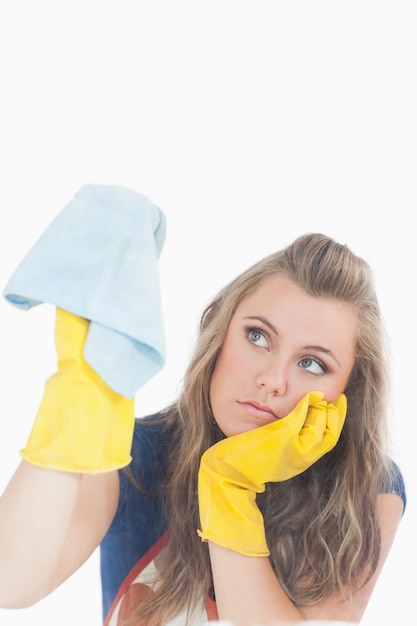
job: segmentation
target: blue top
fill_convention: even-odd
[[[162,417],[163,413],[136,420],[132,449],[132,462],[130,466],[133,477],[142,485],[142,490],[135,486],[124,470],[119,470],[120,482],[120,496],[118,508],[114,519],[101,544],[101,571],[103,602],[103,618],[106,626],[118,626],[118,616],[123,610],[123,603],[128,604],[127,597],[132,602],[138,601],[132,590],[138,593],[143,586],[141,576],[145,572],[150,572],[154,558],[163,547],[166,537],[167,524],[164,515],[163,496],[160,485],[166,468],[165,463],[169,442],[160,424],[150,428],[149,424]],[[382,486],[381,492],[395,493],[401,497],[406,506],[406,496],[403,475],[397,465],[394,484]],[[207,620],[217,620],[215,609],[208,598],[206,602]]]

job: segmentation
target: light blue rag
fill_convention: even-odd
[[[7,283],[3,295],[12,304],[25,310],[42,303],[49,303],[91,321],[85,346],[84,357],[114,391],[129,398],[164,366],[165,360],[165,342],[158,269],[158,259],[165,241],[166,221],[161,210],[142,194],[122,186],[86,184],[82,187],[46,229],[19,265]]]

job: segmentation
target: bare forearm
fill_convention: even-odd
[[[79,491],[81,475],[42,469],[23,461],[17,469],[0,501],[0,606],[7,608],[16,608],[29,605],[49,593],[55,586],[55,577],[59,561],[67,538]]]
[[[300,621],[304,619],[302,615],[290,600],[282,588],[274,573],[267,557],[248,557],[210,542],[209,546],[219,620],[228,620],[236,626],[269,625],[281,621]]]

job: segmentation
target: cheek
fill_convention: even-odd
[[[236,373],[240,371],[238,368],[239,364],[234,351],[225,343],[217,359],[210,382],[210,401],[213,412],[220,407],[222,401],[227,399],[235,391],[235,379]],[[237,378],[240,378],[239,373]]]
[[[212,375],[212,383],[219,384],[224,381],[225,382],[231,379],[239,364],[236,352],[230,344],[231,343],[226,341],[223,346],[221,351],[218,356]]]
[[[345,391],[347,384],[348,377],[343,377],[343,380],[338,380],[326,385],[319,386],[316,391],[322,391],[325,395],[325,400],[328,402],[335,402],[341,394]]]
[[[331,377],[325,380],[322,385],[318,386],[318,391],[322,391],[325,395],[326,402],[334,402],[339,398],[340,394],[344,393],[348,385],[354,367],[355,361],[354,357],[352,356],[341,370]]]

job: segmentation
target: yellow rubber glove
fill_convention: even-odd
[[[248,556],[269,556],[269,551],[266,540],[262,514],[256,504],[256,494],[265,491],[265,483],[284,481],[302,473],[336,445],[344,423],[347,407],[346,398],[342,393],[335,404],[325,402],[322,392],[313,392],[306,395],[287,416],[270,424],[224,439],[207,450],[202,456],[198,478],[200,518],[202,530],[197,532],[204,542],[208,540]]]
[[[58,363],[58,371],[46,381],[44,394],[30,435],[26,446],[20,453],[22,457],[31,463],[46,468],[74,472],[98,473],[105,472],[126,466],[131,460],[130,454],[134,425],[134,398],[129,399],[115,393],[83,358],[83,350],[90,322],[57,307],[56,312],[55,340]]]

